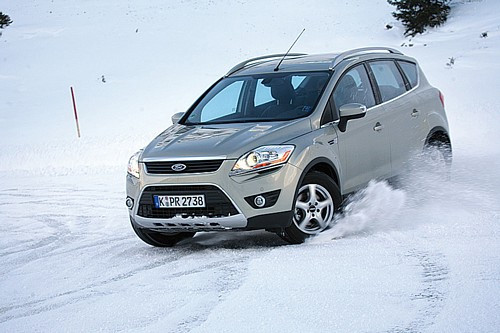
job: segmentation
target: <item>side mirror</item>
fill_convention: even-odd
[[[340,121],[338,127],[341,132],[345,132],[346,130],[348,120],[358,119],[364,117],[367,109],[365,105],[357,103],[351,103],[340,106],[339,111]]]
[[[346,104],[341,106],[339,109],[340,117],[348,117],[359,116],[363,117],[367,110],[366,106],[358,103],[349,103],[351,104]],[[357,118],[353,118],[351,119],[355,119]]]
[[[184,114],[184,112],[177,112],[179,113],[175,113],[171,118],[173,124],[179,123],[178,122],[182,117]]]

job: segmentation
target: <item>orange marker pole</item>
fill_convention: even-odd
[[[71,94],[72,98],[74,113],[76,123],[78,138],[80,138],[80,131],[78,119],[76,104],[73,87],[70,87]]]

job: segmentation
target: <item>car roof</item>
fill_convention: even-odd
[[[380,56],[397,55],[399,59],[403,54],[399,51],[391,48],[383,47],[369,47],[350,50],[340,53],[331,53],[307,55],[295,53],[289,54],[283,59],[284,54],[277,54],[249,59],[233,67],[225,76],[239,76],[270,73],[274,73],[277,65],[283,60],[279,66],[279,72],[300,72],[323,71],[331,70],[342,61],[356,57],[367,55]]]
[[[298,56],[286,57],[280,65],[278,70],[281,72],[308,71],[325,71],[329,70],[334,60],[339,54],[330,53],[328,54],[304,55]],[[257,63],[251,64],[234,73],[236,75],[250,75],[260,73],[272,73],[280,61],[280,58],[274,58],[269,60],[264,60]]]

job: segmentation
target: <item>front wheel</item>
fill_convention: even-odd
[[[192,238],[195,234],[194,232],[182,232],[178,233],[166,234],[137,227],[132,221],[132,226],[134,231],[139,238],[146,243],[153,246],[158,247],[172,247],[179,242],[185,239]]]
[[[295,197],[294,212],[290,226],[282,230],[280,236],[285,240],[296,245],[302,243],[309,237],[318,234],[327,228],[333,220],[335,212],[339,209],[342,201],[340,191],[336,183],[326,174],[319,172],[312,172],[306,175],[299,188]]]

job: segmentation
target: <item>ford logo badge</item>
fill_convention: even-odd
[[[185,164],[180,163],[172,165],[171,169],[174,171],[179,172],[184,170],[188,167]]]

